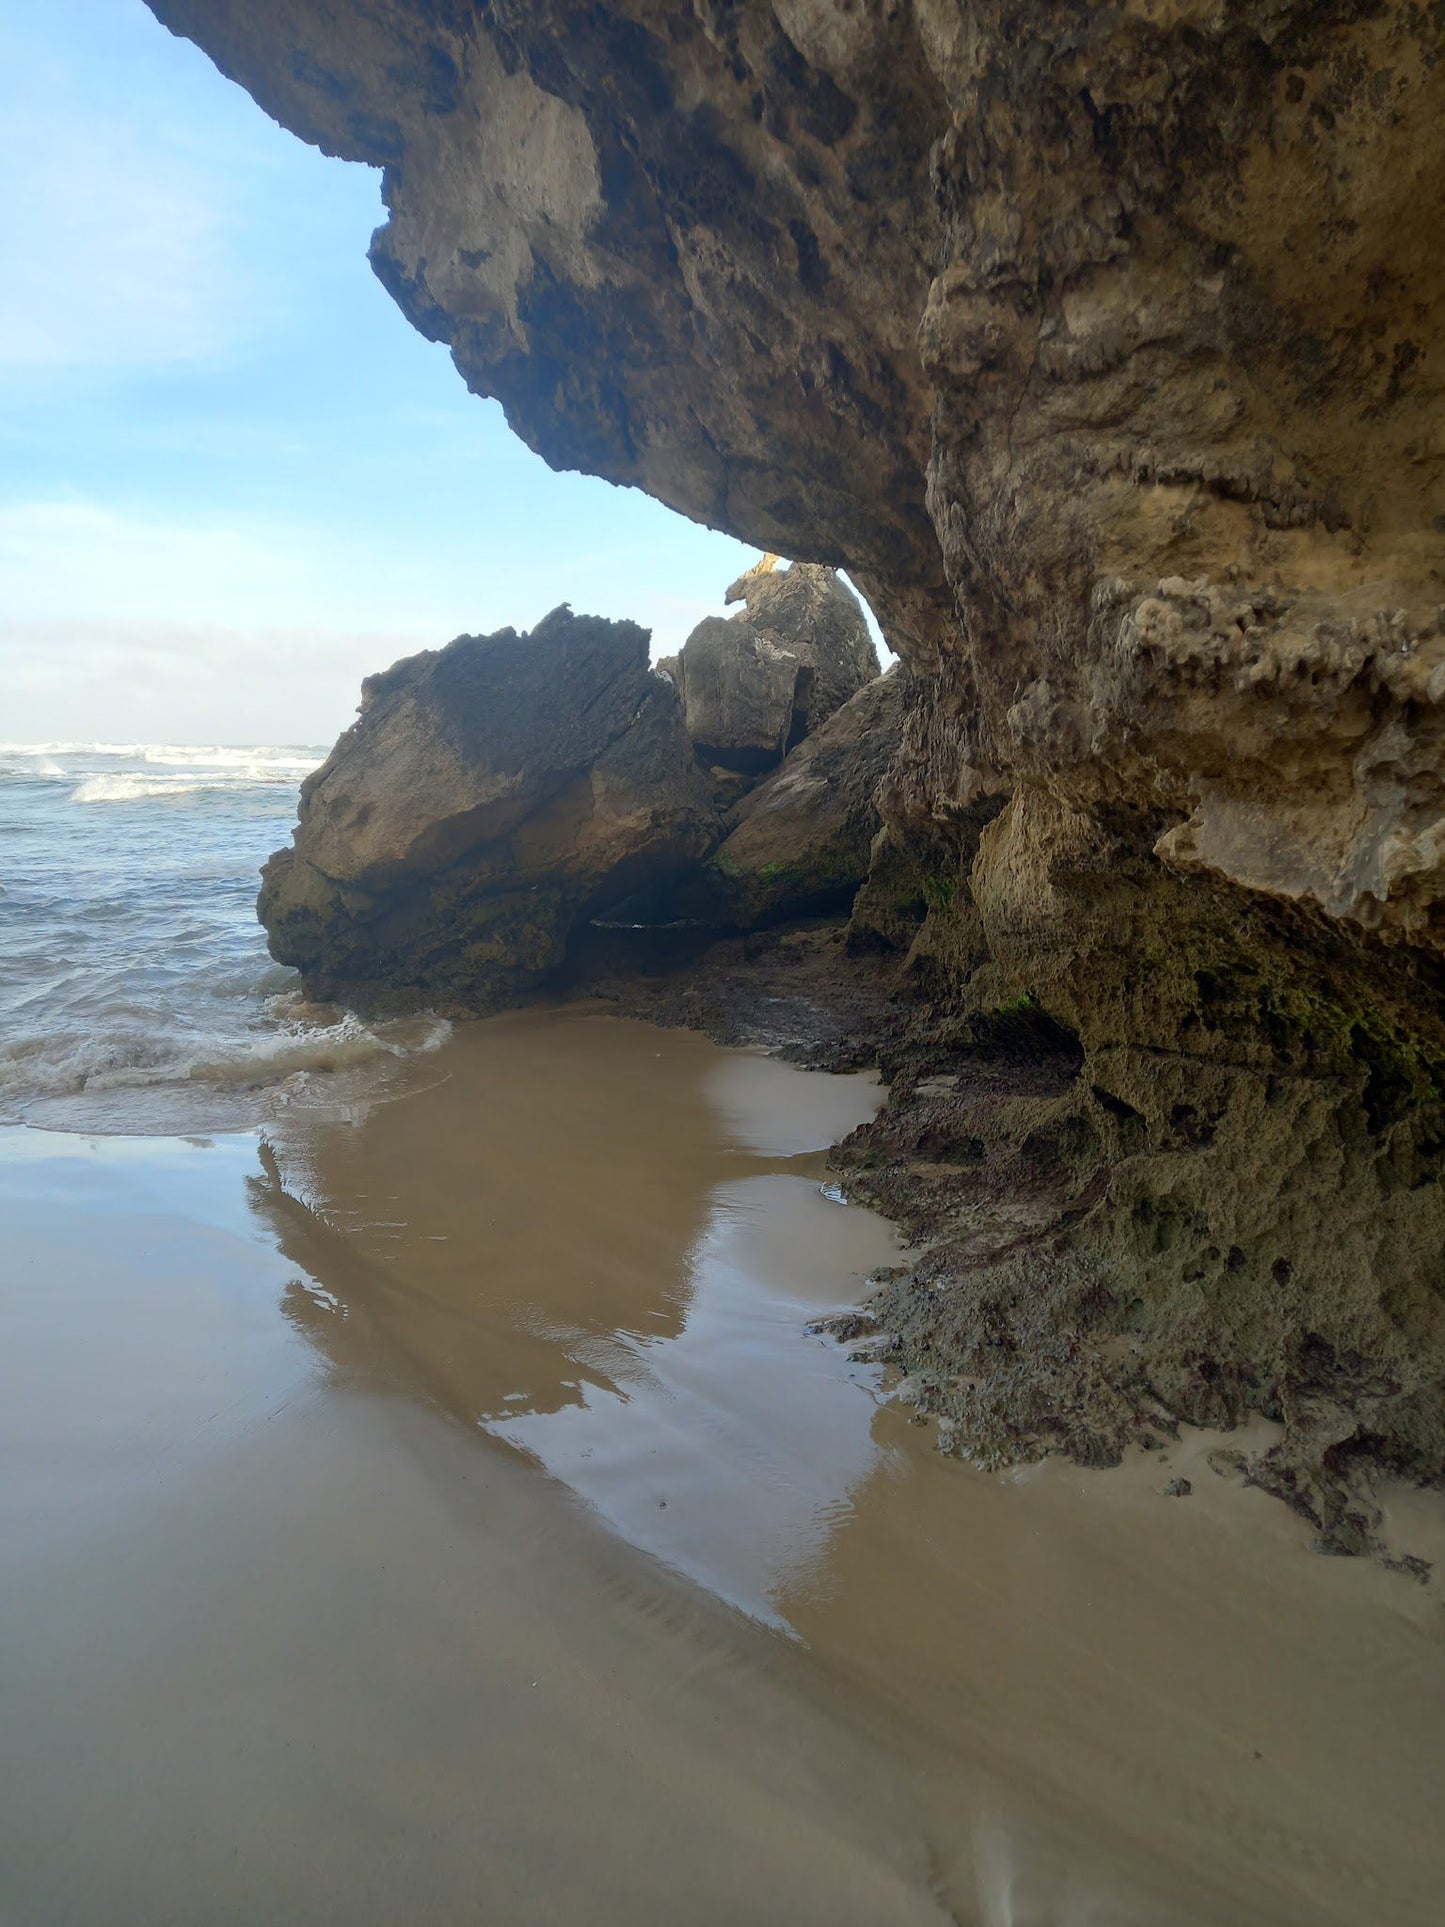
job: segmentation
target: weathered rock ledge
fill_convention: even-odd
[[[879,1307],[904,1364],[983,1451],[1004,1435],[1106,1454],[1139,1412],[1280,1414],[1298,1446],[1281,1480],[1342,1544],[1337,1478],[1362,1455],[1445,1477],[1445,623],[1445,264],[1436,233],[1445,186],[1445,22],[1414,0],[920,0],[845,8],[816,0],[439,3],[435,0],[151,0],[288,125],[330,152],[382,166],[389,215],[372,260],[401,305],[548,460],[630,483],[761,546],[851,571],[913,678],[851,946],[892,963],[915,1016],[886,1119],[851,1159],[856,1187],[882,1195],[906,1167],[930,1258]],[[1023,1171],[1049,1168],[1052,1201],[1014,1208]]]

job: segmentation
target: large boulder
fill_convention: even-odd
[[[677,675],[689,734],[705,764],[753,775],[776,766],[785,753],[794,725],[796,701],[802,666],[799,659],[757,634],[746,620],[710,617],[701,622],[689,637],[678,660]]]
[[[731,586],[726,600],[745,602],[745,612],[731,619],[708,617],[691,633],[678,658],[667,664],[682,693],[688,730],[704,762],[753,775],[778,765],[785,753],[878,675],[878,659],[858,600],[831,569],[800,564],[779,572],[770,557]]]
[[[293,847],[276,853],[265,867],[258,909],[277,960],[298,966],[313,992],[379,1002],[438,997],[474,1009],[492,1009],[542,980],[561,963],[578,919],[695,863],[716,841],[716,821],[671,682],[648,669],[648,633],[635,625],[574,616],[562,607],[526,635],[464,636],[367,680],[360,716],[303,788]]]
[[[871,846],[879,829],[877,791],[901,737],[907,676],[899,667],[862,689],[790,753],[784,763],[746,796],[731,815],[731,828],[709,867],[717,920],[744,928],[791,917],[846,910],[868,873]]]
[[[879,676],[880,664],[860,602],[834,569],[801,562],[780,570],[770,555],[731,585],[725,599],[728,604],[743,602],[751,629],[776,648],[795,656],[802,666],[795,703],[800,735],[815,729],[853,696]]]

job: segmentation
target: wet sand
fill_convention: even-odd
[[[359,1118],[295,1117],[257,1137],[90,1139],[0,1130],[0,1592],[0,1920],[7,1922],[983,1922],[983,1927],[1426,1922],[1441,1916],[1445,1865],[1435,1809],[1445,1748],[1445,1621],[1440,1592],[1363,1562],[1319,1559],[1285,1509],[1210,1472],[1205,1438],[1105,1475],[1054,1464],[993,1477],[941,1460],[867,1369],[804,1329],[809,1316],[850,1300],[895,1247],[889,1227],[826,1196],[822,1149],[876,1101],[866,1080],[816,1078],[682,1034],[565,1010],[467,1027],[415,1073],[412,1092]],[[1434,1552],[1439,1501],[1401,1501],[1406,1549]],[[1161,1496],[1181,1470],[1192,1496]]]

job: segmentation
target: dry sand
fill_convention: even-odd
[[[821,1149],[876,1101],[866,1080],[829,1079],[579,1009],[466,1027],[415,1075],[415,1090],[357,1120],[307,1117],[214,1142],[0,1132],[0,1598],[0,1917],[7,1925],[191,1922],[982,1923],[984,1927],[1232,1927],[1433,1922],[1445,1913],[1438,1791],[1445,1752],[1445,1620],[1439,1590],[1357,1561],[1321,1560],[1285,1509],[1210,1472],[1205,1438],[1107,1475],[1052,1464],[1000,1478],[941,1461],[866,1369],[804,1329],[809,1315],[850,1300],[895,1247],[887,1226],[826,1197]],[[1432,1553],[1440,1502],[1401,1501],[1406,1549]],[[1182,1471],[1193,1495],[1161,1495]]]

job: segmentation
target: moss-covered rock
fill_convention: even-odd
[[[894,1053],[890,1108],[838,1154],[856,1192],[902,1217],[929,1255],[890,1283],[874,1307],[901,1367],[927,1385],[954,1447],[992,1459],[1053,1448],[1108,1461],[1130,1440],[1184,1420],[1226,1425],[1253,1411],[1285,1424],[1262,1476],[1343,1547],[1370,1522],[1350,1474],[1366,1460],[1445,1478],[1445,1036],[1437,965],[1245,892],[1225,900],[1160,871],[1150,823],[1112,827],[1023,791],[984,833],[961,887],[929,908],[907,956],[936,992],[941,958],[971,957],[945,1000],[920,1004],[911,1041]]]

